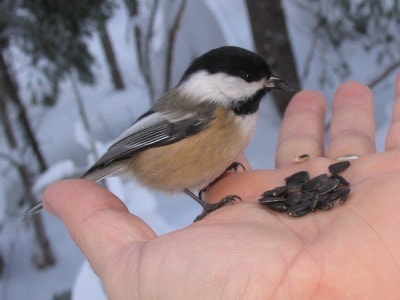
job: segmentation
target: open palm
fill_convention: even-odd
[[[86,180],[70,180],[58,182],[47,189],[44,195],[44,207],[63,220],[71,235],[103,282],[110,299],[328,299],[382,299],[399,299],[400,292],[400,75],[396,85],[396,99],[384,153],[376,153],[373,100],[370,91],[364,86],[355,82],[346,83],[339,88],[335,96],[328,149],[324,150],[323,141],[325,110],[325,100],[320,94],[309,91],[299,92],[290,103],[282,123],[276,156],[276,170],[251,170],[244,157],[241,161],[246,167],[246,171],[227,174],[206,193],[207,201],[213,202],[228,194],[238,194],[244,201],[228,205],[210,214],[206,218],[183,229],[158,237],[144,222],[129,212],[119,199],[97,185]],[[329,211],[316,211],[298,219],[266,209],[258,204],[259,195],[264,191],[283,184],[284,178],[297,171],[306,170],[313,176],[328,172],[327,168],[336,158],[348,154],[357,154],[360,158],[351,162],[351,167],[341,174],[351,183],[351,192],[347,201]],[[302,163],[294,163],[293,158],[306,152],[312,158]]]

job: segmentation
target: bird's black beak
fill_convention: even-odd
[[[271,76],[266,82],[265,87],[271,89],[282,89],[292,93],[295,91],[293,87],[285,80],[275,76]]]

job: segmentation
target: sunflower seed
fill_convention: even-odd
[[[332,202],[328,201],[320,201],[318,204],[317,209],[322,210],[327,210],[331,209],[334,205]]]
[[[267,206],[271,209],[275,211],[282,212],[286,211],[288,208],[288,207],[285,203],[281,202],[276,202],[274,203],[269,203]]]
[[[331,174],[337,174],[342,172],[347,169],[350,165],[350,162],[348,161],[342,161],[329,165],[328,169]]]
[[[311,192],[320,189],[329,179],[328,175],[326,174],[322,174],[320,175],[315,177],[311,179],[304,184],[303,183],[302,189],[306,191]]]
[[[285,204],[290,207],[291,206],[295,205],[299,203],[301,199],[301,194],[291,193],[293,194],[288,195],[285,200]]]
[[[340,175],[336,174],[334,174],[329,177],[332,179],[334,179],[339,181],[341,185],[348,186],[349,186],[349,182],[344,178]]]
[[[341,188],[339,188],[335,190],[330,193],[326,194],[327,196],[326,200],[333,201],[339,198],[340,198],[343,193],[343,189]]]
[[[338,180],[329,178],[329,180],[324,183],[318,190],[318,194],[324,194],[328,193],[332,191],[339,186],[340,182]]]
[[[301,172],[294,173],[294,174],[290,176],[285,179],[286,184],[293,183],[302,184],[306,182],[310,179],[309,173],[306,171],[299,171]]]
[[[291,216],[296,217],[303,216],[311,212],[318,210],[330,210],[334,205],[334,201],[339,199],[339,203],[345,202],[350,192],[349,182],[338,174],[348,168],[350,164],[347,160],[329,165],[329,170],[330,174],[322,174],[310,179],[310,174],[306,171],[297,172],[285,179],[286,184],[264,192],[259,200],[260,204],[264,205],[273,210],[280,212],[286,211]]]
[[[269,196],[267,197],[263,197],[260,199],[259,200],[260,204],[265,205],[272,203],[280,202],[284,202],[282,201],[286,200],[280,197]]]
[[[359,155],[355,154],[347,154],[349,155],[344,155],[336,159],[338,161],[345,161],[354,160],[359,158]]]
[[[304,184],[294,183],[290,183],[286,185],[287,189],[286,194],[288,195],[292,193],[300,193],[301,191],[302,185]]]
[[[303,154],[301,155],[300,155],[294,159],[294,161],[299,163],[302,162],[306,161],[306,160],[310,159],[310,155],[308,154]]]
[[[285,186],[280,186],[275,188],[271,190],[269,190],[267,191],[262,194],[262,197],[272,197],[270,196],[278,197],[282,195],[287,191],[287,187]]]
[[[349,193],[350,193],[350,189],[349,188],[345,188],[342,193],[340,197],[339,203],[342,204],[345,202],[348,197]]]
[[[308,203],[301,203],[287,208],[288,214],[291,216],[296,217],[303,216],[310,212],[311,210],[310,204]]]

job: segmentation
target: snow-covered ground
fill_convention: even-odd
[[[0,299],[52,299],[53,296],[74,287],[72,299],[105,299],[99,283],[77,248],[70,239],[63,225],[57,220],[46,213],[42,213],[57,261],[56,267],[40,271],[33,268],[30,258],[35,251],[32,247],[32,233],[23,221],[7,222],[0,232],[0,248],[7,262],[3,277],[0,278]],[[107,144],[134,121],[150,104],[142,78],[138,74],[133,43],[132,28],[123,9],[118,9],[108,26],[127,88],[124,92],[114,92],[111,86],[102,51],[97,36],[91,40],[91,50],[98,60],[96,67],[98,84],[92,87],[79,86],[95,139]],[[200,1],[190,0],[182,21],[182,28],[177,37],[177,44],[174,56],[173,81],[177,81],[191,59],[208,50],[224,44],[238,45],[250,49],[254,48],[244,2],[240,0],[210,0]],[[70,83],[66,82],[63,86],[61,99],[55,106],[45,111],[35,110],[31,116],[35,121],[37,134],[48,161],[53,164],[63,161],[58,167],[66,172],[74,165],[83,168],[88,164],[87,151],[81,132],[76,104]],[[146,190],[135,183],[111,178],[108,183],[113,192],[125,200],[131,210],[151,225],[159,235],[190,224],[200,209],[194,202],[181,195],[168,196]],[[264,101],[261,107],[258,123],[254,139],[247,149],[246,154],[255,168],[274,168],[274,153],[280,121],[270,101]],[[300,73],[308,50],[310,38],[304,16],[290,1],[286,1],[286,11],[290,33]],[[375,88],[374,92],[379,101],[377,107],[378,140],[379,150],[383,147],[384,136],[390,115],[394,78],[394,74],[387,80]],[[376,74],[372,71],[375,66],[371,60],[365,61],[365,56],[354,57],[353,65],[358,67],[352,78],[365,82],[371,80]],[[318,81],[315,75],[303,80],[303,87],[318,89]],[[161,33],[154,42],[155,48],[164,42]],[[334,87],[323,90],[330,100],[334,91]],[[55,176],[50,174],[50,179]]]

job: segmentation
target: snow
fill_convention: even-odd
[[[86,260],[81,267],[77,276],[73,291],[72,292],[72,299],[77,300],[86,300],[90,299],[103,300],[108,300],[103,290],[102,284],[98,277],[95,275],[88,262]]]
[[[7,262],[6,269],[0,280],[0,299],[51,299],[55,295],[73,287],[72,298],[76,300],[85,299],[105,299],[101,284],[70,238],[62,223],[46,213],[42,213],[57,261],[56,267],[38,271],[32,265],[29,258],[34,253],[31,228],[25,222],[7,221],[0,232],[0,253]],[[91,39],[90,49],[98,60],[96,65],[97,85],[93,87],[79,86],[80,91],[96,145],[100,154],[124,130],[150,106],[147,90],[136,64],[132,25],[121,5],[109,23],[108,27],[127,88],[121,92],[113,92],[99,40],[96,36]],[[182,21],[183,25],[176,38],[172,83],[177,83],[187,65],[193,58],[210,49],[225,44],[236,45],[250,49],[254,48],[245,2],[241,0],[228,1],[220,0],[209,0],[201,1],[189,0]],[[77,169],[84,169],[94,160],[88,156],[88,137],[80,124],[77,106],[71,83],[67,81],[62,85],[62,97],[58,103],[44,112],[36,108],[30,112],[45,155],[52,167],[36,181],[34,189],[38,191],[54,180],[74,175]],[[190,224],[200,211],[199,206],[184,195],[165,195],[147,190],[136,183],[122,178],[107,179],[107,185],[111,191],[124,200],[131,211],[143,219],[160,235]],[[274,149],[275,151],[280,120],[269,97],[261,105],[255,136],[245,152],[254,168],[274,168]],[[304,71],[304,61],[310,46],[311,35],[306,29],[310,26],[309,16],[290,1],[284,1],[290,34],[300,74]],[[394,73],[389,79],[375,88],[374,93],[378,98],[377,111],[378,149],[382,151],[393,98]],[[352,77],[367,83],[377,74],[370,70],[376,67],[369,57],[361,56],[353,58],[358,71]],[[152,65],[159,84],[158,93],[164,76],[160,69],[162,45],[166,38],[159,29],[154,36],[152,54],[156,53]],[[317,76],[313,75],[303,80],[304,87],[319,89]],[[330,100],[337,85],[324,88],[323,92]],[[0,187],[0,206],[6,196]],[[22,79],[33,75],[30,71],[19,75]],[[312,70],[319,69],[318,63],[313,63]],[[358,49],[352,48],[348,55],[353,55]],[[0,225],[1,214],[5,209],[0,208]],[[163,23],[160,15],[158,22]]]
[[[33,234],[31,228],[26,226],[26,223],[20,221],[16,218],[14,222],[9,222],[2,228],[1,247],[3,257],[6,262],[5,269],[0,281],[0,298],[4,300],[11,299],[51,299],[55,295],[63,292],[69,289],[74,281],[79,266],[83,261],[82,255],[70,238],[64,226],[57,220],[53,217],[47,214],[43,214],[44,221],[51,243],[52,248],[56,254],[57,266],[43,270],[36,270],[32,265],[31,258],[35,250],[32,239]]]
[[[240,47],[244,47],[250,50],[254,50],[254,45],[252,36],[251,27],[247,14],[247,8],[245,2],[241,0],[233,0],[229,1],[221,0],[206,0],[205,3],[215,17],[222,31],[226,44],[235,45]]]
[[[77,174],[76,167],[72,160],[68,159],[63,161],[57,162],[51,165],[49,169],[38,177],[33,186],[33,192],[38,193],[45,189],[47,186],[56,180],[59,180],[72,177]]]

